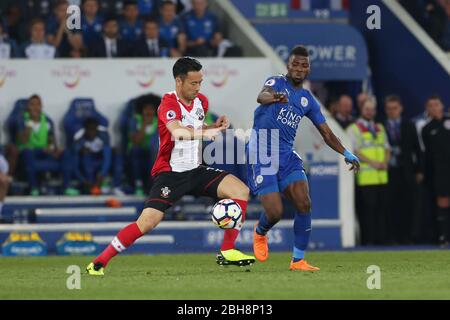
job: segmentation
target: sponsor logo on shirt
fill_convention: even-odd
[[[282,107],[279,112],[277,117],[277,121],[281,122],[282,124],[287,125],[295,129],[297,129],[298,126],[302,117],[302,116],[292,111],[291,108],[287,107]]]

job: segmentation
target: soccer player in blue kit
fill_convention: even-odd
[[[295,237],[292,260],[290,264],[290,270],[315,271],[320,269],[307,263],[304,258],[311,231],[311,200],[309,194],[308,183],[302,160],[294,150],[293,145],[300,120],[305,116],[309,118],[319,131],[327,145],[337,152],[344,155],[346,163],[351,164],[350,170],[359,170],[359,159],[344,147],[329,127],[320,110],[320,105],[309,91],[303,88],[303,83],[310,72],[310,63],[307,49],[303,46],[296,46],[290,53],[287,65],[288,74],[271,77],[267,79],[262,90],[259,94],[257,100],[260,104],[255,111],[253,129],[247,149],[248,163],[248,183],[251,191],[259,197],[265,210],[261,215],[259,220],[254,229],[254,254],[257,259],[262,262],[268,259],[268,239],[267,232],[282,218],[283,208],[281,193],[291,202],[296,210],[294,221],[294,233]],[[271,162],[266,160],[270,154]]]

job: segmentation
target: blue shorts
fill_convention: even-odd
[[[289,184],[299,180],[307,181],[302,159],[300,157],[296,152],[292,151],[291,152],[280,154],[278,169],[275,173],[273,170],[267,170],[269,165],[262,165],[258,163],[254,164],[248,163],[247,178],[248,176],[248,186],[253,194],[259,196],[274,192],[283,192]]]

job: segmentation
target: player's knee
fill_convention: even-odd
[[[297,201],[296,205],[296,209],[298,210],[300,214],[309,214],[311,211],[311,201],[309,198],[305,198],[298,201]]]
[[[234,198],[243,200],[247,200],[249,199],[250,191],[248,187],[244,184],[242,182],[242,184],[238,186],[235,190],[231,191],[231,195],[230,198]]]
[[[143,211],[141,215],[136,222],[139,228],[143,234],[144,234],[154,229],[159,223],[162,219],[162,214],[155,212],[151,209],[148,208]]]
[[[282,206],[274,206],[271,208],[267,208],[266,211],[267,216],[271,224],[272,223],[276,223],[280,221],[282,217],[283,213],[283,209]]]

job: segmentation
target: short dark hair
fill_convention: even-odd
[[[98,119],[93,117],[88,117],[90,118],[85,119],[84,124],[84,128],[86,129],[90,126],[95,126],[96,128],[99,124],[99,123]]]
[[[294,56],[292,55],[297,55],[305,57],[309,57],[309,55],[308,51],[306,47],[302,45],[296,45],[290,52],[289,57]]]
[[[109,14],[108,14],[104,17],[103,24],[104,25],[109,22],[111,21],[115,21],[118,22],[118,16],[112,13],[111,13]]]
[[[29,101],[33,99],[39,99],[37,100],[41,101],[41,97],[37,94],[35,94],[31,95],[28,99],[28,101]]]
[[[123,3],[123,8],[124,8],[131,5],[136,6],[138,6],[138,4],[136,0],[128,0]]]
[[[69,4],[67,0],[56,0],[53,5],[53,9],[55,9],[62,5],[64,5]]]
[[[160,8],[162,8],[166,6],[167,5],[171,5],[176,6],[176,3],[170,0],[163,0],[160,5]]]
[[[142,114],[144,107],[148,105],[152,106],[156,113],[156,111],[161,101],[161,97],[157,95],[153,94],[147,94],[145,95],[139,96],[135,101],[135,112],[139,114]]]
[[[402,104],[401,98],[397,95],[389,95],[385,97],[384,103],[386,104],[390,102],[396,102],[400,104]]]
[[[159,21],[153,17],[147,17],[143,19],[143,25],[150,24],[150,23],[157,24],[159,27]]]
[[[432,94],[434,95],[431,95],[427,98],[426,102],[430,101],[431,100],[438,100],[442,102],[442,100],[440,96],[436,94]]]
[[[30,25],[30,29],[35,25],[40,23],[44,25],[44,26],[46,25],[45,20],[39,17],[35,17],[37,18],[33,18],[30,22],[29,27]]]
[[[186,56],[178,59],[175,63],[173,67],[173,74],[174,78],[175,78],[179,77],[184,78],[187,76],[188,72],[193,72],[191,71],[197,72],[201,70],[202,66],[200,62],[194,58]]]

